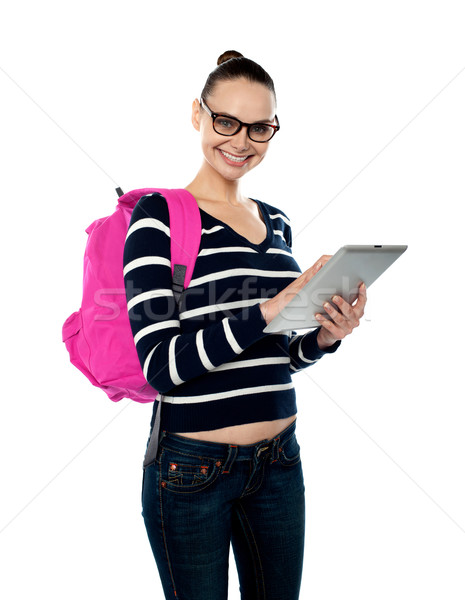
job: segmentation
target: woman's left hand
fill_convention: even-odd
[[[366,291],[366,286],[362,283],[359,287],[359,294],[357,298],[356,303],[352,306],[340,296],[333,296],[331,299],[337,306],[339,310],[335,309],[328,301],[323,307],[332,320],[327,319],[317,312],[315,316],[322,326],[317,336],[317,342],[319,347],[323,350],[333,345],[336,341],[341,340],[347,335],[351,333],[355,327],[359,326],[360,320],[364,313],[367,298]]]

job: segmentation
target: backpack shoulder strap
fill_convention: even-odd
[[[125,215],[128,225],[131,214],[137,202],[142,196],[158,192],[166,199],[169,211],[171,250],[171,264],[173,280],[173,292],[178,305],[183,290],[188,287],[191,280],[200,245],[201,233],[201,218],[198,204],[193,195],[185,189],[147,188],[136,189],[124,194],[120,188],[115,188],[119,197],[118,205]]]
[[[201,219],[198,205],[193,195],[185,189],[166,189],[158,188],[154,191],[160,192],[166,199],[169,211],[171,244],[171,263],[173,279],[173,290],[177,303],[184,289],[188,287],[191,280],[200,245],[201,233]]]

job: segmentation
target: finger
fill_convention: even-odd
[[[346,333],[350,333],[354,328],[360,326],[360,317],[355,309],[347,302],[340,296],[333,296],[332,300],[337,306],[341,311],[344,316],[340,319],[334,317],[332,312],[328,311],[336,322]]]
[[[332,299],[333,301],[344,316],[352,325],[353,328],[359,325],[359,317],[354,308],[346,301],[342,297],[335,295]]]
[[[314,268],[318,265],[324,266],[332,257],[334,255],[323,255],[314,263],[315,264],[311,267]]]
[[[305,271],[302,275],[306,275],[307,273],[311,273],[317,270],[323,266],[329,261],[332,256],[333,255],[322,255],[310,268]]]
[[[366,286],[362,284],[359,287],[359,294],[356,301],[354,305],[354,309],[359,318],[364,315],[364,309],[367,301],[367,297]]]
[[[340,327],[347,335],[353,329],[353,324],[351,327],[351,322],[347,319],[345,315],[335,308],[328,302],[323,306],[326,311],[332,319],[336,325]]]
[[[359,287],[359,292],[355,300],[353,300],[350,306],[347,302],[347,307],[352,309],[355,315],[359,318],[363,315],[365,305],[366,305],[367,296],[366,291],[366,285],[364,288],[361,283]],[[344,306],[344,313],[346,313],[345,302],[343,299],[341,306]]]
[[[302,273],[296,280],[299,284],[299,286],[305,285],[309,280],[313,278],[318,271],[322,268],[327,261],[323,255],[318,261],[314,263],[311,267]]]
[[[321,314],[317,313],[316,312],[315,317],[322,326],[330,332],[333,337],[339,340],[345,337],[346,333],[332,321],[326,318]]]
[[[319,268],[323,266],[331,259],[332,255],[322,255],[314,264],[312,268],[314,269],[318,267]]]
[[[366,286],[362,281],[358,287],[358,293],[356,297],[352,302],[352,306],[356,306],[357,304],[366,303],[367,295],[367,290]]]
[[[322,255],[319,260],[319,262],[321,262],[323,266],[331,259],[333,255]]]
[[[360,300],[361,301],[366,303],[367,295],[367,290],[366,285],[362,282],[359,287],[359,292],[357,300],[357,304]]]

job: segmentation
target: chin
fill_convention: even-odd
[[[247,172],[243,173],[240,173],[242,174],[235,176],[237,177],[227,175],[222,173],[220,173],[224,179],[228,180],[229,181],[236,181],[242,178]]]
[[[255,166],[256,165],[251,166],[249,165],[247,169],[238,169],[232,168],[231,170],[222,168],[223,169],[218,169],[218,173],[219,172],[227,179],[234,180],[239,179],[251,171]]]
[[[249,166],[246,170],[233,167],[230,168],[226,165],[220,164],[216,161],[208,158],[205,156],[204,158],[211,168],[219,174],[225,179],[229,181],[234,181],[239,179],[252,170],[256,165]]]

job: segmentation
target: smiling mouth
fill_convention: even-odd
[[[238,164],[242,164],[246,162],[252,155],[239,156],[235,155],[232,154],[220,149],[218,149],[221,154],[227,159],[232,162]]]

